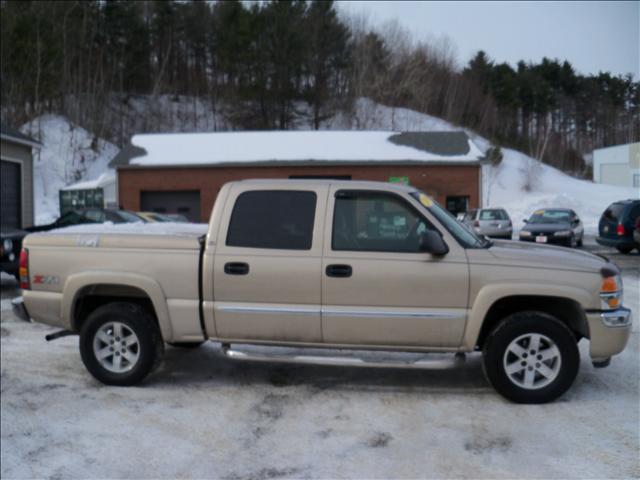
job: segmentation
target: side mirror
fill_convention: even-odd
[[[525,224],[528,223],[528,219],[524,218],[526,219],[523,219],[523,221]]]
[[[433,230],[427,230],[420,235],[420,239],[419,248],[421,252],[429,253],[433,255],[440,256],[446,255],[449,251],[448,247],[439,233]]]

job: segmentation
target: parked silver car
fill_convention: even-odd
[[[500,208],[488,208],[486,209],[473,209],[467,212],[463,218],[463,222],[476,233],[485,236],[494,238],[511,239],[513,231],[511,219],[506,211]]]

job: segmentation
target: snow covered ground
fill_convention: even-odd
[[[508,211],[517,229],[522,226],[522,220],[537,209],[547,207],[572,207],[582,219],[588,233],[595,233],[600,216],[606,207],[615,200],[640,197],[639,189],[602,185],[574,178],[546,165],[535,166],[535,161],[523,153],[503,148],[504,159],[498,168],[484,167],[484,202],[486,206],[503,207]],[[22,131],[40,140],[44,145],[34,166],[34,187],[37,224],[48,223],[59,215],[58,190],[74,182],[95,180],[107,171],[107,164],[119,150],[115,145],[97,138],[93,134],[57,115],[45,115],[22,127]],[[149,97],[129,97],[122,117],[132,131],[210,132],[229,128],[220,112],[212,110],[210,105],[198,99],[163,95],[152,101]],[[322,129],[329,130],[444,131],[460,130],[460,127],[438,118],[403,108],[391,108],[363,98],[356,101],[352,111],[339,113],[323,122]],[[490,142],[468,129],[464,129],[483,153],[491,146]],[[533,171],[532,187],[528,192],[523,188],[527,178],[527,171]],[[299,122],[298,129],[310,129],[309,123]],[[153,119],[153,124],[146,123],[139,119]]]
[[[606,369],[594,370],[588,359],[588,343],[580,342],[582,361],[579,377],[568,393],[555,403],[538,406],[514,405],[499,397],[483,378],[480,355],[470,355],[465,366],[446,371],[413,371],[236,363],[223,357],[218,344],[209,344],[192,351],[167,347],[164,365],[140,387],[117,388],[101,385],[86,372],[80,360],[75,336],[48,344],[43,336],[55,329],[16,320],[2,301],[1,346],[0,446],[1,478],[212,478],[265,480],[273,478],[639,478],[640,416],[638,405],[640,374],[640,337],[637,320],[627,349]],[[625,274],[625,304],[640,306],[637,268]]]

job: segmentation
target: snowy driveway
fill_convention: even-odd
[[[222,357],[215,343],[190,352],[167,348],[164,366],[141,387],[106,387],[92,379],[81,364],[75,336],[47,344],[43,339],[49,327],[19,321],[7,310],[8,282],[3,282],[1,346],[1,478],[121,478],[207,477],[257,480],[284,477],[308,478],[469,477],[570,478],[639,477],[639,413],[640,339],[638,324],[640,257],[637,266],[625,269],[626,304],[634,309],[635,323],[629,346],[607,369],[595,370],[587,359],[588,343],[581,341],[582,367],[575,384],[565,396],[553,404],[534,406],[513,405],[497,395],[483,378],[480,355],[471,355],[464,367],[449,371],[407,371],[234,363]]]

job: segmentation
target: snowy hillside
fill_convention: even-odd
[[[34,157],[34,180],[35,224],[49,223],[59,217],[59,192],[61,188],[80,181],[95,180],[108,170],[108,162],[119,152],[116,146],[95,136],[81,127],[73,124],[64,117],[58,115],[48,114],[37,118],[22,127],[22,132],[40,141],[44,147]]]
[[[571,177],[551,167],[539,164],[530,157],[518,151],[503,149],[504,161],[497,167],[484,166],[484,206],[503,207],[508,211],[517,229],[522,226],[522,220],[539,207],[572,207],[583,220],[588,233],[595,233],[601,212],[614,200],[640,196],[637,189],[596,184]],[[58,190],[64,186],[80,181],[94,180],[107,170],[107,164],[119,150],[115,145],[95,137],[89,132],[60,116],[44,115],[24,126],[22,131],[41,141],[44,145],[35,163],[34,184],[37,223],[47,223],[58,216]],[[223,130],[228,127],[219,112],[213,111],[207,103],[189,97],[172,97],[164,95],[153,101],[147,97],[133,97],[127,104],[126,120],[139,127],[141,131],[150,131],[149,119],[154,119],[156,132],[197,132]],[[362,98],[355,102],[352,111],[339,113],[322,123],[322,129],[332,130],[450,131],[462,128],[438,118],[403,108],[391,108]],[[484,153],[492,144],[474,132],[463,128]],[[297,127],[302,130],[310,129],[308,122],[300,121]],[[531,185],[528,191],[524,189],[525,182]]]
[[[623,199],[640,197],[640,190],[594,183],[590,181],[575,179],[556,169],[543,164],[536,164],[533,159],[515,150],[503,149],[504,159],[497,168],[485,167],[484,176],[484,201],[486,206],[504,207],[511,217],[516,228],[522,228],[524,218],[528,218],[535,209],[551,207],[572,208],[583,221],[587,233],[596,235],[599,218],[606,207],[612,202]],[[529,169],[533,170],[533,188],[526,192],[523,187]]]

